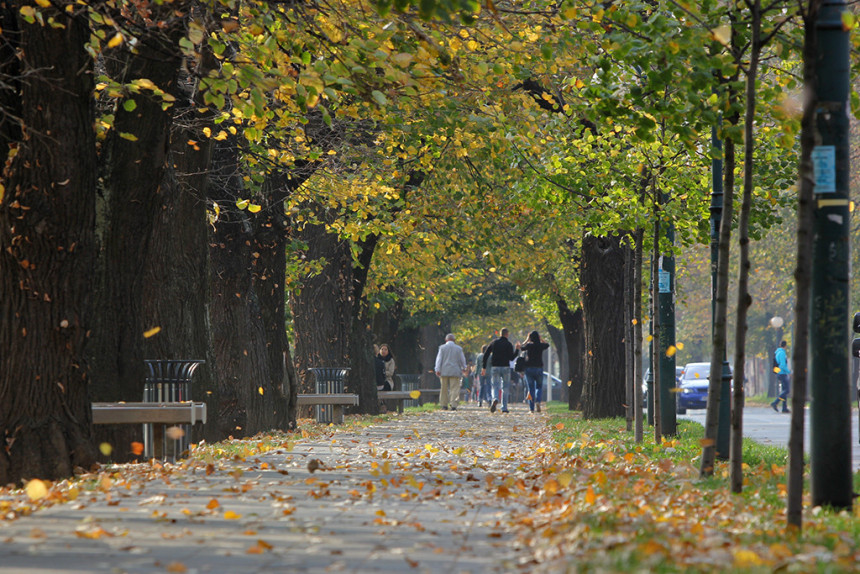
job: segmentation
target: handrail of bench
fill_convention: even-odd
[[[207,423],[207,411],[206,404],[202,402],[183,402],[161,403],[138,402],[118,403],[92,403],[93,424],[120,424],[131,423],[154,424],[194,424],[198,422]]]

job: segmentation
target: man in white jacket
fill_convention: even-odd
[[[456,410],[459,400],[461,376],[465,373],[467,365],[464,353],[461,347],[455,343],[455,336],[449,332],[445,339],[445,343],[439,347],[435,363],[435,372],[441,383],[440,398],[440,404],[444,410]]]

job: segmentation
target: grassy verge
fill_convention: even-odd
[[[558,516],[551,527],[540,532],[534,543],[546,560],[558,560],[560,568],[574,568],[579,571],[644,571],[667,572],[711,571],[772,572],[838,572],[857,571],[856,558],[860,557],[860,520],[857,512],[837,512],[809,508],[808,493],[805,497],[804,527],[801,533],[787,528],[785,515],[787,450],[744,440],[744,492],[730,493],[728,462],[718,462],[713,477],[701,479],[698,472],[703,434],[702,426],[691,421],[679,421],[678,435],[655,444],[652,427],[646,426],[645,441],[636,444],[623,419],[583,420],[580,413],[570,413],[565,403],[550,403],[548,423],[562,452],[559,465],[572,479],[573,494],[564,502],[566,516]],[[860,484],[855,474],[855,491]]]

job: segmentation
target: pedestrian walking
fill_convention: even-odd
[[[529,407],[531,412],[541,412],[542,393],[543,381],[543,353],[550,345],[541,339],[539,334],[536,330],[531,332],[525,342],[521,343],[520,348],[525,357],[525,375],[528,387]]]
[[[487,372],[487,363],[490,362],[490,371],[493,396],[490,411],[495,412],[499,402],[498,396],[502,396],[502,412],[507,414],[510,395],[511,370],[510,363],[519,353],[519,343],[514,347],[508,339],[509,332],[507,328],[502,328],[500,337],[491,343],[488,352],[484,356],[482,366],[482,375]]]
[[[445,338],[445,343],[439,347],[435,363],[435,372],[440,381],[441,386],[440,393],[440,404],[444,410],[457,410],[459,399],[461,378],[467,371],[467,365],[464,353],[461,347],[456,344],[454,334],[450,333]]]
[[[772,408],[779,413],[779,403],[782,402],[782,413],[789,413],[790,411],[787,405],[787,401],[790,391],[790,376],[791,372],[788,364],[787,347],[787,341],[782,340],[779,346],[774,353],[774,370],[777,374],[777,381],[780,388],[780,392],[776,400],[771,403]]]

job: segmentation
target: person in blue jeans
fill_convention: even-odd
[[[791,372],[788,365],[787,352],[787,341],[783,340],[775,351],[774,356],[776,365],[777,381],[780,387],[780,393],[776,400],[771,403],[772,408],[779,413],[778,404],[782,402],[782,413],[789,413],[790,411],[787,405],[787,401],[790,391],[790,376]]]
[[[500,337],[491,343],[482,361],[482,376],[487,373],[487,363],[490,362],[490,371],[492,384],[493,398],[490,408],[490,412],[495,412],[499,402],[499,396],[502,396],[502,412],[507,414],[510,392],[511,372],[510,363],[519,353],[519,342],[514,349],[508,338],[509,330],[505,328],[501,330]]]
[[[525,375],[528,387],[529,403],[530,412],[541,412],[542,393],[543,381],[543,352],[550,346],[540,338],[539,334],[536,330],[529,333],[527,340],[520,345],[520,351],[525,355]]]

